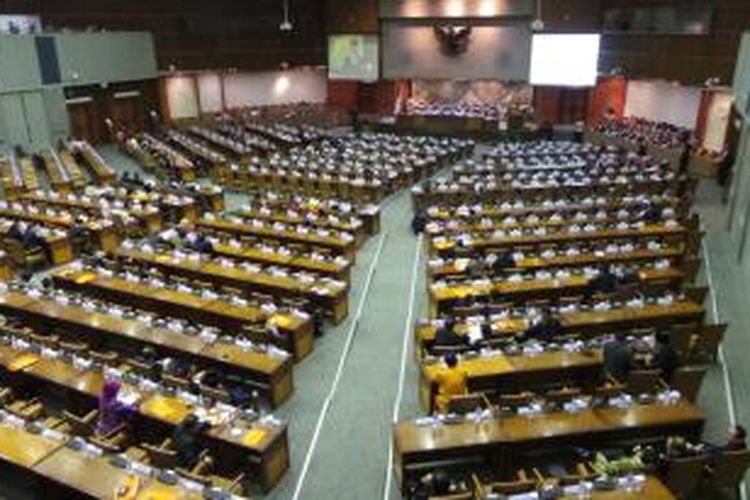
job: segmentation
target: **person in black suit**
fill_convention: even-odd
[[[604,265],[599,268],[599,274],[590,281],[587,288],[587,294],[589,297],[596,294],[609,294],[615,292],[618,284],[618,277],[614,274],[609,266]]]
[[[618,332],[613,340],[606,343],[603,349],[603,363],[605,371],[610,375],[619,381],[624,382],[627,378],[631,370],[632,366],[633,355],[631,347],[627,341],[624,333]]]
[[[679,359],[676,352],[670,343],[670,336],[668,332],[659,332],[656,336],[656,345],[654,355],[651,362],[652,366],[660,371],[660,375],[663,380],[669,384],[679,364]]]
[[[466,341],[465,337],[456,334],[454,330],[455,323],[453,319],[447,319],[444,325],[438,329],[436,333],[434,345],[446,347],[453,346],[459,346],[464,345]]]
[[[541,318],[526,331],[526,337],[542,341],[551,341],[561,333],[562,327],[560,320],[553,315],[548,307],[545,307],[541,312]]]
[[[179,467],[186,468],[193,466],[204,448],[200,442],[200,434],[210,427],[209,423],[201,422],[195,414],[190,414],[176,427],[171,436],[174,448],[177,453],[177,464]]]

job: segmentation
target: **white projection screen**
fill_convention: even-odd
[[[351,80],[374,81],[378,79],[379,56],[378,47],[378,37],[374,35],[330,35],[328,42],[328,70],[330,79],[342,79]]]
[[[596,84],[600,42],[600,34],[534,34],[532,40],[530,80],[533,85],[548,85],[577,87],[592,86]]]

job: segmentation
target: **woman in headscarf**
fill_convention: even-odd
[[[99,418],[96,427],[96,433],[101,436],[108,436],[125,422],[125,420],[136,410],[131,406],[127,405],[117,399],[121,386],[120,382],[115,380],[109,380],[105,382],[99,397]]]

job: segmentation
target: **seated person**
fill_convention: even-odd
[[[562,328],[560,320],[553,315],[548,307],[543,308],[539,318],[526,332],[526,336],[541,341],[551,341],[560,334]]]
[[[193,466],[198,459],[204,447],[200,444],[200,434],[210,427],[209,423],[201,422],[194,414],[190,414],[175,428],[171,436],[173,447],[177,453],[177,467],[188,468]]]
[[[446,347],[455,346],[460,346],[466,344],[466,338],[454,332],[455,321],[451,318],[445,320],[445,324],[437,330],[435,337],[434,345]]]
[[[617,380],[622,382],[626,381],[632,367],[633,361],[633,355],[631,347],[626,338],[624,332],[617,332],[614,339],[605,344],[603,350],[603,363],[605,371]]]
[[[609,266],[604,265],[600,267],[598,275],[590,280],[587,291],[588,295],[601,294],[608,294],[612,293],[616,290],[618,283],[618,277],[614,274]]]
[[[679,364],[678,356],[674,349],[670,343],[670,336],[668,332],[659,332],[656,336],[656,345],[654,354],[651,360],[651,366],[659,370],[662,379],[669,384]]]
[[[748,447],[746,442],[747,436],[746,429],[740,425],[734,425],[728,429],[726,441],[722,448],[724,451],[739,451],[744,450]]]
[[[185,237],[185,242],[187,247],[192,250],[196,251],[200,253],[207,253],[213,251],[213,246],[203,233],[197,234],[199,233],[190,232]]]
[[[125,404],[118,400],[118,396],[121,386],[120,382],[115,380],[108,380],[104,385],[100,394],[98,408],[99,412],[98,421],[96,425],[96,433],[101,436],[108,436],[125,422],[136,410],[134,407]]]
[[[455,353],[447,353],[444,358],[446,367],[437,373],[435,380],[437,385],[436,410],[437,413],[445,413],[448,409],[451,397],[464,395],[468,394],[468,374],[465,369],[458,366],[458,359]]]

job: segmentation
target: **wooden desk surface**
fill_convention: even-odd
[[[163,346],[175,350],[214,360],[269,377],[273,376],[286,368],[287,360],[283,360],[261,353],[243,350],[234,344],[206,344],[201,338],[178,333],[169,330],[151,327],[136,319],[118,318],[105,313],[89,312],[79,307],[60,304],[52,300],[40,299],[36,300],[17,293],[7,293],[0,296],[0,307],[17,314],[27,315],[72,326],[82,327],[99,332],[138,340]]]
[[[622,199],[609,199],[603,204],[595,203],[589,204],[583,203],[579,200],[572,200],[564,205],[545,205],[538,203],[529,203],[522,207],[504,207],[497,205],[483,206],[480,212],[476,214],[472,214],[466,217],[503,217],[512,216],[516,217],[534,214],[563,213],[596,210],[604,210],[609,211],[643,206],[641,201],[637,200],[628,202]],[[429,218],[446,220],[461,217],[457,212],[457,207],[438,207],[437,213]],[[676,207],[680,202],[679,198],[670,197],[665,200],[661,199],[652,204],[656,207],[662,207],[669,206]]]
[[[468,246],[474,248],[509,246],[519,245],[556,243],[578,241],[588,241],[602,239],[610,239],[663,236],[682,236],[688,232],[683,226],[667,227],[663,225],[648,225],[640,229],[618,229],[610,228],[589,232],[584,231],[573,233],[563,231],[551,232],[543,235],[529,234],[524,234],[517,236],[507,236],[495,238],[490,234],[473,240]],[[445,239],[445,241],[436,241],[432,239],[429,246],[436,252],[453,249],[456,245],[456,241],[451,239]]]
[[[431,300],[437,302],[450,301],[468,297],[481,297],[495,294],[506,295],[524,295],[547,291],[553,293],[557,291],[576,290],[584,289],[589,285],[591,280],[583,274],[563,278],[533,279],[514,282],[505,280],[501,281],[492,281],[486,284],[475,284],[470,281],[448,284],[442,287],[432,283],[429,289]],[[665,281],[678,282],[683,278],[682,270],[672,267],[660,269],[644,268],[635,272],[642,283]]]
[[[329,247],[337,249],[343,253],[349,253],[353,248],[355,243],[355,239],[347,240],[334,235],[322,236],[314,232],[304,233],[299,233],[291,231],[280,231],[276,230],[271,227],[257,227],[250,224],[241,223],[237,223],[227,220],[212,220],[200,219],[195,223],[200,226],[221,231],[231,232],[237,234],[252,234],[272,238],[279,238],[283,240],[297,241],[305,243]]]
[[[107,457],[93,457],[81,452],[62,447],[33,467],[33,471],[46,478],[96,498],[113,498],[113,494],[123,483],[131,472],[111,465]]]
[[[98,397],[105,380],[104,374],[100,371],[81,371],[65,361],[47,359],[36,356],[36,360],[19,371],[64,389],[70,389],[82,393],[95,401]],[[255,422],[251,424],[243,420],[235,420],[212,427],[207,431],[207,435],[214,438],[259,454],[265,453],[269,446],[274,445],[285,431],[285,427],[272,427]],[[176,397],[153,392],[145,392],[138,387],[125,383],[122,389],[140,395],[138,409],[140,414],[173,426],[178,424],[187,416],[195,411],[196,407]],[[9,370],[14,361],[29,355],[24,351],[17,350],[9,346],[0,346],[0,364]]]
[[[282,337],[276,338],[252,339],[258,341],[271,342],[294,354],[298,360],[309,352],[303,348],[309,342],[311,348],[313,328],[312,319],[285,312],[269,313],[258,307],[234,304],[218,299],[208,299],[191,293],[168,289],[157,289],[144,282],[133,283],[122,278],[105,276],[92,270],[79,270],[72,268],[66,268],[53,273],[54,281],[64,288],[76,290],[84,289],[92,292],[99,296],[103,295],[110,300],[122,303],[139,302],[140,308],[153,309],[168,315],[193,318],[204,324],[216,326],[226,331],[239,333],[247,324],[269,322],[276,325]]]
[[[560,351],[556,351],[527,355],[508,356],[500,354],[489,357],[481,357],[462,359],[459,366],[468,372],[469,379],[495,376],[514,372],[525,373],[555,369],[563,370],[572,367],[601,366],[603,359],[601,351],[576,352]],[[445,367],[442,362],[428,363],[422,362],[422,371],[427,379],[434,381],[438,372]]]
[[[214,262],[197,262],[186,259],[179,260],[168,254],[151,254],[134,250],[117,250],[116,255],[120,257],[130,258],[177,271],[189,272],[239,283],[243,282],[255,286],[273,288],[290,293],[317,296],[327,296],[334,299],[345,297],[347,292],[346,287],[334,287],[318,281],[308,284],[292,277],[271,276],[265,273],[250,272],[242,268],[229,268]],[[325,291],[326,293],[317,293],[316,290]]]
[[[591,439],[610,433],[629,431],[636,433],[645,428],[700,426],[704,420],[702,412],[689,403],[682,402],[675,405],[635,404],[624,410],[615,408],[589,409],[576,413],[558,412],[529,416],[514,416],[506,418],[488,420],[480,423],[464,422],[433,427],[416,425],[413,421],[401,421],[395,427],[395,443],[397,452],[403,457],[427,453],[444,452],[452,450],[540,443],[549,443],[559,440],[587,436]]]
[[[348,272],[352,265],[351,261],[347,260],[345,262],[325,261],[314,260],[308,257],[301,255],[283,255],[273,252],[265,252],[255,248],[241,247],[236,247],[226,244],[213,245],[213,252],[217,255],[243,259],[262,263],[273,264],[330,275],[348,282]]]
[[[64,444],[39,435],[33,434],[23,429],[16,428],[0,423],[0,459],[25,468],[31,468],[55,451]]]
[[[654,304],[636,308],[627,307],[605,311],[589,311],[560,314],[556,316],[560,321],[564,331],[571,332],[588,333],[600,332],[607,329],[648,324],[655,322],[677,322],[684,323],[701,319],[704,313],[704,307],[691,301],[677,301],[672,304],[664,306]],[[526,330],[529,325],[528,318],[524,317],[498,319],[493,322],[495,336],[510,335]],[[436,329],[432,324],[421,324],[416,327],[417,338],[422,342],[434,340]],[[459,327],[456,331],[460,334],[465,332]]]

